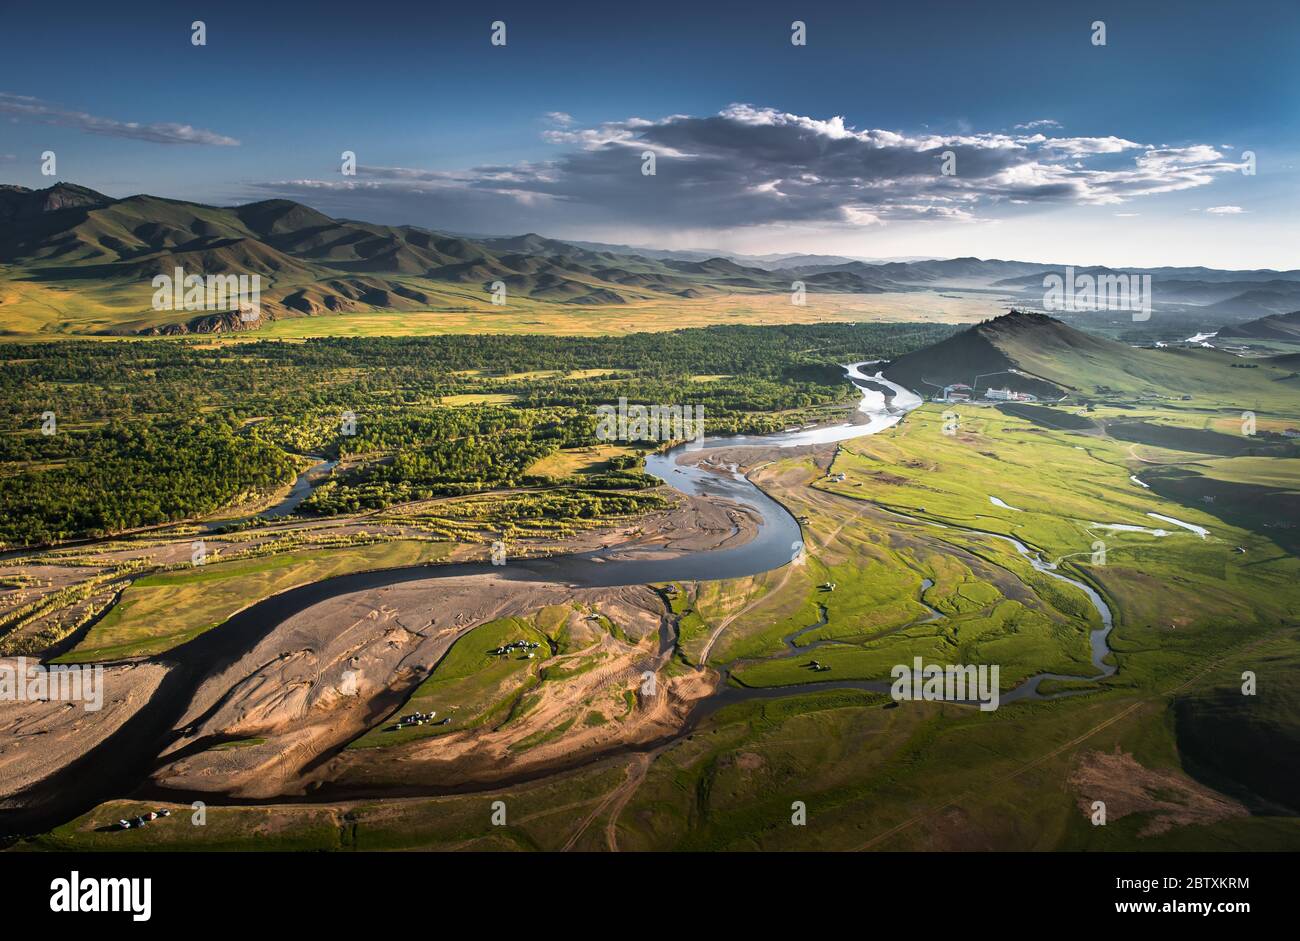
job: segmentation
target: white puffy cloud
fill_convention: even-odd
[[[363,166],[352,181],[292,181],[262,185],[285,194],[321,186],[358,198],[387,198],[407,206],[422,200],[437,226],[480,231],[493,220],[515,218],[506,229],[623,220],[645,228],[702,230],[799,223],[849,227],[925,219],[965,222],[986,218],[995,207],[1055,203],[1116,205],[1149,195],[1203,186],[1239,167],[1211,145],[1154,146],[1116,135],[1050,137],[1051,118],[1026,122],[1023,133],[965,131],[953,134],[852,127],[841,117],[817,118],[741,103],[709,116],[673,115],[655,120],[637,117],[586,127],[555,120],[542,139],[563,149],[550,160],[447,171]],[[656,155],[656,174],[642,175],[642,155],[648,150]],[[950,154],[956,175],[940,172]]]

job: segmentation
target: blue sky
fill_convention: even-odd
[[[212,3],[27,5],[6,10],[0,48],[0,180],[36,187],[52,182],[38,171],[43,150],[57,153],[59,177],[119,196],[140,192],[226,204],[276,195],[299,199],[333,214],[461,232],[501,234],[534,231],[560,237],[753,252],[802,251],[871,256],[964,255],[1120,265],[1203,264],[1224,267],[1300,267],[1300,121],[1300,5],[1291,0],[1129,2],[857,2],[581,4]],[[340,174],[341,151],[357,153],[357,176]],[[491,22],[506,21],[506,46],[489,44]],[[789,42],[794,19],[807,23],[807,46]],[[1235,170],[1244,150],[1256,153],[1256,175]],[[206,23],[207,46],[191,45],[191,21]],[[655,177],[639,172],[645,150],[656,153]],[[1092,45],[1092,22],[1106,23],[1106,46]],[[945,151],[955,153],[955,176],[938,172]]]

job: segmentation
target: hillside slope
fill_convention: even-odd
[[[1041,314],[1013,311],[1006,315],[974,326],[930,347],[905,355],[889,365],[885,371],[886,377],[925,394],[933,394],[949,384],[960,383],[972,386],[981,392],[990,387],[1005,388],[1046,398],[1058,398],[1077,387],[1075,370],[1061,370],[1059,361],[1067,351],[1071,361],[1099,350],[1104,356],[1105,346],[1119,346],[1072,329],[1060,322]],[[1054,356],[1037,356],[1036,368],[1029,364],[1028,345],[1044,343]]]
[[[901,357],[885,369],[885,376],[928,396],[954,382],[975,386],[981,394],[988,387],[1011,389],[1049,399],[1070,394],[1077,398],[1107,392],[1119,392],[1140,398],[1221,397],[1225,390],[1232,390],[1244,401],[1269,401],[1279,394],[1283,373],[1277,368],[1242,369],[1240,359],[1216,349],[1136,348],[1080,331],[1043,314],[1014,311],[974,326],[932,346]]]
[[[1300,343],[1300,310],[1287,313],[1279,313],[1243,323],[1229,325],[1219,329],[1218,337],[1260,340],[1280,340]]]
[[[291,200],[275,199],[227,208],[140,195],[117,200],[80,186],[60,182],[44,190],[0,185],[0,312],[7,332],[175,333],[254,329],[263,321],[245,322],[217,311],[154,311],[152,277],[182,268],[187,275],[259,275],[262,279],[262,315],[266,319],[369,310],[464,309],[467,304],[484,305],[499,281],[509,297],[586,306],[736,292],[785,292],[791,288],[787,276],[717,258],[694,261],[664,260],[590,250],[534,235],[477,241],[410,226],[387,226],[334,218]],[[851,278],[843,283],[809,284],[809,290],[839,291],[862,289],[863,283]]]
[[[1041,293],[1043,274],[1063,267],[1035,262],[973,258],[868,261],[813,255],[723,257],[702,252],[671,252],[559,240],[534,233],[498,238],[467,238],[410,225],[385,225],[332,217],[293,200],[269,199],[228,208],[145,195],[117,199],[76,184],[58,183],[43,190],[0,184],[0,333],[11,335],[174,333],[253,329],[279,318],[379,311],[496,312],[491,293],[503,286],[510,305],[564,305],[579,308],[637,304],[668,306],[682,299],[753,295],[789,295],[799,284],[810,294],[865,295],[974,290],[993,298],[1020,290],[1031,307]],[[1234,319],[1293,310],[1300,301],[1300,271],[1221,271],[1196,267],[1151,269],[1159,304]],[[151,279],[181,267],[188,274],[261,276],[261,318],[248,323],[223,311],[155,311]],[[994,348],[964,340],[969,348],[953,347],[952,367],[968,381],[976,374],[1006,372],[1009,353],[988,337]],[[1024,376],[1002,383],[1043,394],[1056,391],[1053,380]],[[1027,359],[1016,368],[1034,373]],[[1079,268],[1082,274],[1110,269]]]

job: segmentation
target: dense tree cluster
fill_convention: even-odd
[[[377,508],[403,501],[557,482],[528,477],[529,466],[559,449],[595,444],[596,405],[628,402],[702,407],[708,434],[759,433],[780,429],[802,410],[848,401],[853,395],[838,364],[866,358],[891,358],[948,336],[953,328],[939,325],[831,324],[774,327],[727,326],[622,336],[570,337],[503,335],[313,339],[301,342],[197,338],[112,343],[73,341],[5,346],[0,382],[0,541],[25,544],[99,534],[207,514],[252,492],[271,490],[292,478],[293,452],[343,458],[346,466],[302,507],[306,512],[335,513]],[[623,457],[612,467],[561,483],[608,491],[644,488],[635,458]],[[42,415],[53,413],[56,433],[42,434]]]
[[[129,423],[116,420],[90,430],[67,430],[49,437],[39,433],[10,436],[5,443],[5,459],[12,460],[14,451],[30,444],[31,463],[5,466],[9,472],[0,477],[0,540],[9,544],[37,544],[81,536],[93,536],[212,513],[241,496],[289,482],[295,474],[291,456],[216,419],[174,423]]]

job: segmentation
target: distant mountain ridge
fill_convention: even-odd
[[[508,295],[574,305],[603,305],[666,297],[692,298],[722,292],[790,292],[792,276],[716,257],[696,260],[649,258],[588,249],[537,235],[472,240],[412,226],[389,226],[333,218],[300,203],[279,198],[226,208],[142,195],[116,199],[74,184],[60,183],[41,191],[15,186],[0,187],[0,263],[22,269],[26,277],[44,283],[96,284],[137,293],[141,317],[124,325],[125,332],[181,332],[248,328],[232,318],[203,315],[156,324],[145,309],[152,292],[142,289],[152,277],[182,268],[188,273],[260,275],[264,279],[263,312],[268,319],[370,309],[409,310],[464,304],[476,291],[478,300],[500,283]],[[810,280],[809,291],[881,291],[881,279],[848,273]]]
[[[1286,313],[1275,314],[1244,323],[1226,326],[1218,332],[1218,337],[1263,340],[1276,340],[1300,343],[1300,309]]]
[[[568,239],[564,239],[568,244],[589,250],[640,255],[649,258],[685,260],[705,260],[716,257],[726,258],[743,265],[771,270],[810,265],[841,265],[853,262],[876,264],[938,260],[932,256],[901,256],[880,258],[787,252],[753,255],[717,249],[712,250],[692,249],[659,249],[651,247]]]
[[[567,241],[530,233],[518,236],[467,238],[409,225],[383,225],[332,217],[292,200],[270,199],[228,208],[144,195],[117,199],[76,184],[59,183],[42,190],[0,185],[0,274],[35,294],[37,311],[93,293],[102,299],[103,315],[93,318],[94,333],[176,333],[254,328],[277,318],[375,310],[469,310],[482,304],[490,292],[503,285],[508,297],[579,306],[597,306],[734,293],[789,293],[800,282],[808,292],[866,294],[964,289],[1020,292],[1031,307],[1045,274],[1064,270],[1060,265],[973,257],[876,262],[820,255],[722,256]],[[1166,298],[1233,319],[1300,308],[1300,271],[1223,272],[1204,268],[1149,268],[1157,282],[1156,301]],[[177,269],[205,275],[248,274],[262,277],[262,319],[250,323],[214,314],[159,313],[151,308],[150,279]],[[4,316],[20,292],[0,292],[0,327],[16,333]],[[41,333],[44,313],[23,312]],[[1109,268],[1078,268],[1079,273],[1111,272]]]
[[[1087,275],[1096,278],[1112,275],[1150,275],[1152,285],[1152,300],[1159,305],[1172,305],[1187,309],[1194,309],[1206,316],[1224,318],[1224,322],[1300,308],[1300,270],[1281,271],[1269,269],[1230,271],[1200,267],[1113,268],[1104,266],[1074,266],[1075,277]],[[1065,266],[1057,266],[1046,270],[997,280],[992,286],[1018,290],[1029,303],[1043,293],[1043,273],[1064,274]]]

